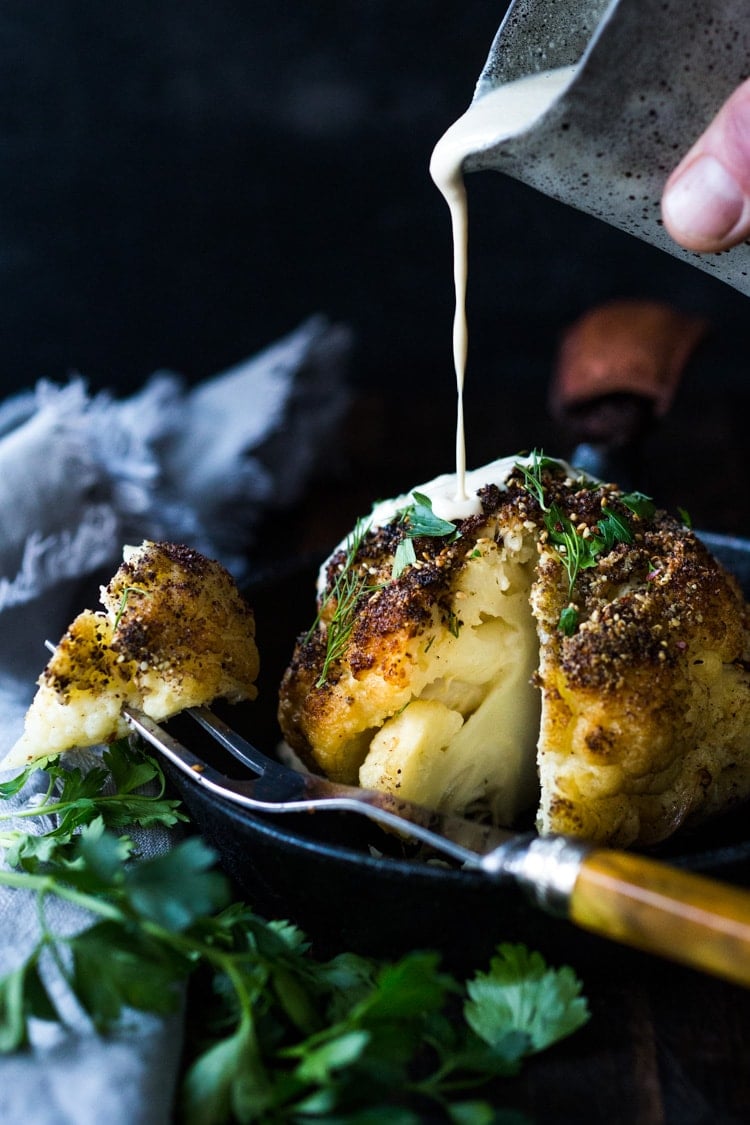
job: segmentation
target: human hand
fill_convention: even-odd
[[[737,88],[667,180],[662,198],[662,215],[665,226],[673,239],[685,248],[703,252],[717,252],[732,247],[750,236],[750,79]]]

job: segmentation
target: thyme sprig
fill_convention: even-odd
[[[518,462],[515,467],[521,472],[526,490],[535,497],[542,511],[549,542],[554,546],[567,578],[568,598],[572,598],[575,582],[581,571],[595,567],[600,556],[609,552],[617,543],[630,543],[633,539],[633,530],[629,519],[602,503],[602,515],[595,526],[597,530],[587,529],[587,533],[582,533],[557,503],[548,501],[543,479],[544,470],[562,466],[562,462],[546,457],[541,451],[533,450],[528,466]],[[641,492],[635,491],[619,495],[620,502],[639,518],[651,518],[655,509],[652,499]],[[578,610],[570,604],[561,613],[558,626],[565,635],[572,635],[578,625]]]

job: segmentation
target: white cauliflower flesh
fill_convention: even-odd
[[[359,526],[321,571],[317,625],[299,639],[280,688],[279,718],[285,739],[306,764],[338,781],[383,790],[438,810],[471,813],[509,826],[534,808],[540,832],[562,832],[622,846],[662,840],[688,819],[698,820],[750,795],[750,630],[747,609],[736,584],[688,529],[635,494],[579,477],[563,462],[527,462],[526,472],[505,461],[475,472],[479,514],[432,528],[415,519],[415,502],[430,486],[374,511],[372,525]]]
[[[473,546],[455,582],[447,624],[431,622],[414,647],[406,707],[386,718],[372,739],[357,776],[361,786],[389,791],[432,808],[486,809],[497,823],[508,823],[535,798],[536,783],[534,754],[539,722],[539,696],[531,681],[537,662],[537,638],[528,600],[529,570],[536,553],[530,542],[513,551],[484,537]]]
[[[254,635],[254,618],[227,571],[218,563],[183,545],[145,542],[139,547],[125,547],[124,561],[107,587],[100,589],[104,611],[83,610],[70,625],[40,677],[38,689],[25,718],[24,733],[1,764],[5,770],[73,749],[104,743],[130,733],[121,711],[126,704],[141,710],[159,722],[188,707],[207,704],[219,697],[235,701],[255,698],[259,661]]]

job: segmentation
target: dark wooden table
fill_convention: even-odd
[[[498,1106],[517,1110],[537,1125],[562,1125],[598,1122],[610,1125],[734,1125],[750,1121],[750,992],[675,965],[601,943],[596,956],[590,956],[592,938],[585,938],[577,954],[575,941],[564,952],[583,980],[592,1015],[589,1024],[569,1040],[529,1062],[521,1076],[500,1086],[493,1094]],[[438,472],[451,470],[455,405],[452,387],[437,380],[433,395],[406,386],[396,402],[371,393],[358,395],[328,472],[294,516],[299,550],[326,552],[378,498],[407,490]],[[644,443],[639,461],[640,486],[673,511],[678,505],[690,511],[696,527],[727,534],[750,534],[750,465],[746,445],[750,386],[718,391],[711,380],[697,378],[683,386],[672,412]],[[543,391],[532,387],[511,389],[499,383],[467,397],[468,454],[470,467],[538,445],[554,456],[571,453],[546,414]]]

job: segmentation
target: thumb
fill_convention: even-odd
[[[746,80],[729,98],[710,125],[686,155],[668,179],[662,197],[662,215],[665,226],[673,239],[685,248],[703,252],[716,252],[732,247],[750,236],[750,80]]]

